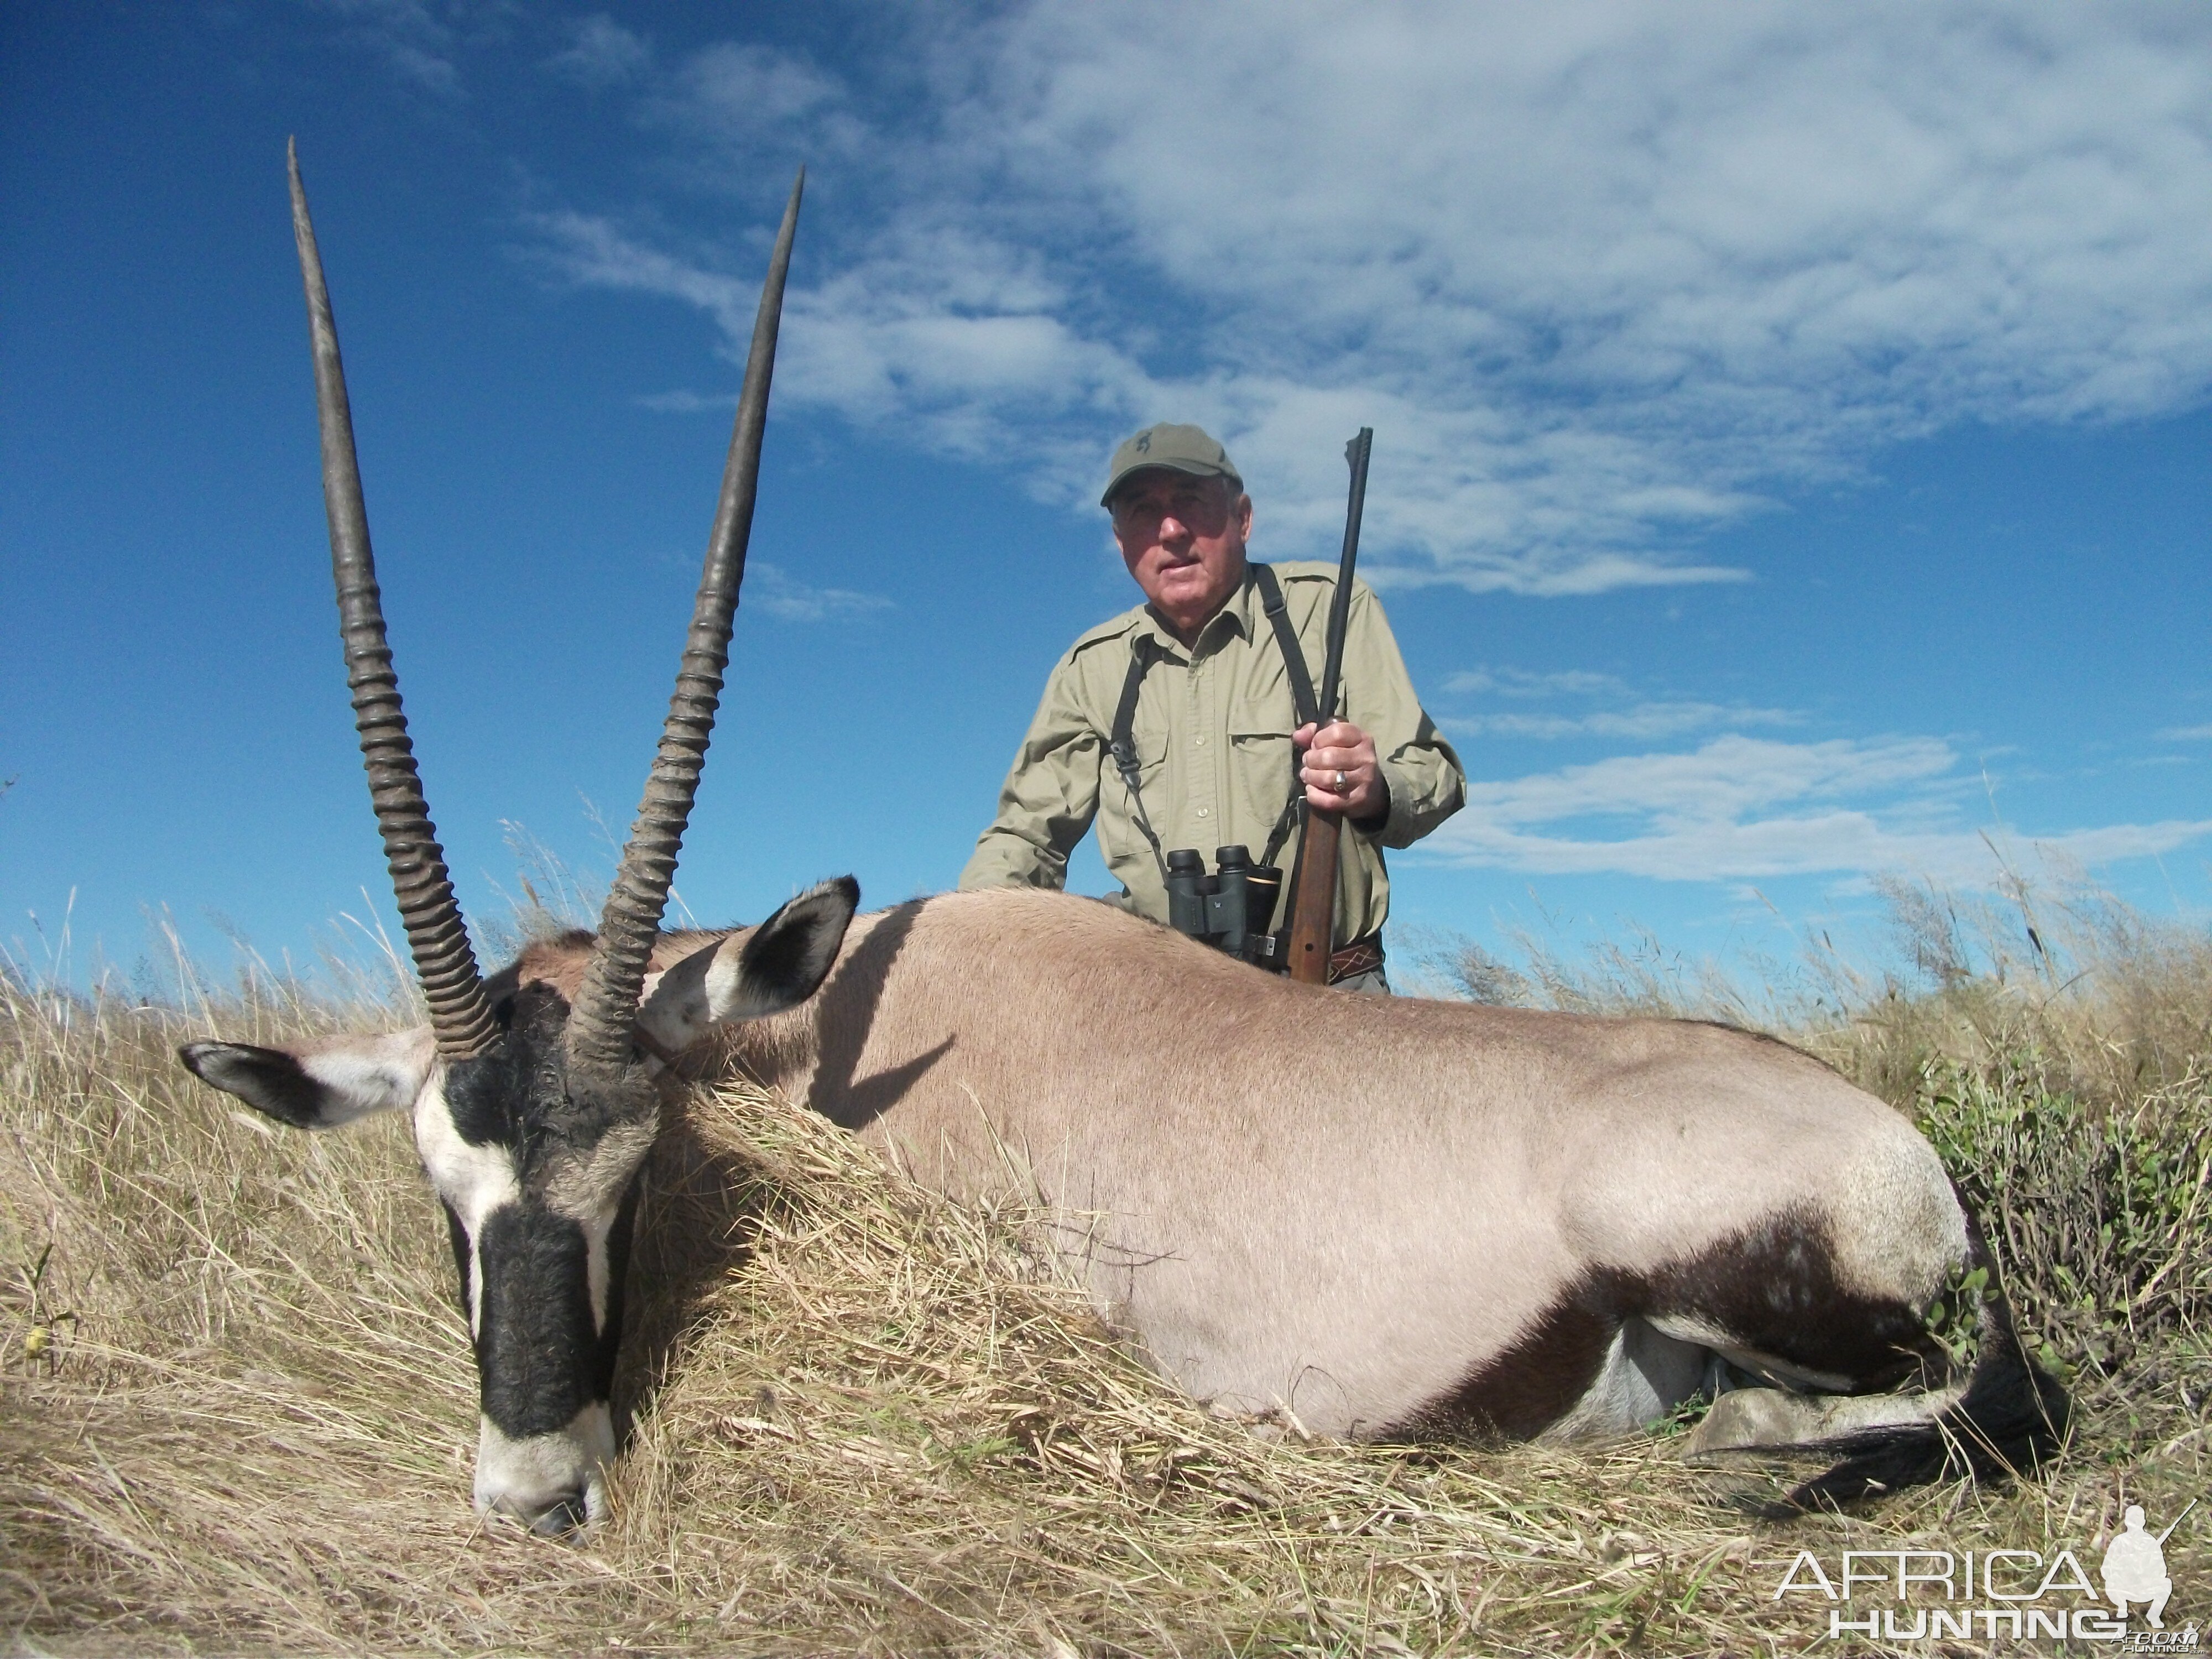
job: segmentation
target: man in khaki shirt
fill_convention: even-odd
[[[1343,813],[1331,981],[1349,988],[1386,990],[1379,940],[1389,903],[1382,848],[1409,847],[1462,805],[1464,781],[1458,758],[1419,706],[1380,605],[1364,583],[1356,583],[1349,609],[1337,720],[1300,725],[1294,713],[1293,681],[1268,610],[1267,580],[1245,557],[1253,505],[1223,447],[1197,427],[1160,424],[1133,435],[1115,452],[1103,498],[1122,556],[1147,602],[1082,635],[1056,666],[1000,793],[998,812],[961,875],[962,890],[1006,884],[1063,887],[1067,857],[1096,819],[1103,853],[1130,909],[1165,923],[1168,913],[1161,849],[1199,848],[1211,866],[1217,847],[1242,843],[1256,862],[1279,836],[1279,866],[1294,868],[1302,824],[1286,811],[1295,775],[1310,807]],[[1322,681],[1334,565],[1293,562],[1271,568],[1312,684]],[[1130,678],[1133,653],[1145,659],[1131,725],[1138,787],[1132,792],[1108,749]]]

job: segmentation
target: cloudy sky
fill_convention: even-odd
[[[1522,925],[1606,933],[1639,922],[1686,953],[1786,948],[1790,930],[1867,927],[1880,873],[1965,885],[2085,872],[2148,908],[2201,917],[2212,902],[2212,679],[2205,651],[2212,567],[2212,14],[2192,5],[1268,4],[565,8],[499,0],[25,4],[0,12],[0,941],[42,962],[72,904],[73,961],[135,963],[163,906],[198,951],[232,934],[297,958],[385,908],[331,633],[298,284],[283,212],[283,141],[297,134],[345,344],[392,631],[431,795],[467,906],[497,913],[532,842],[589,874],[634,803],[678,647],[772,222],[800,162],[809,177],[732,689],[678,887],[702,919],[754,916],[804,880],[850,868],[878,901],[951,884],[1054,655],[1130,596],[1094,502],[1106,451],[1152,419],[1200,420],[1225,440],[1255,494],[1261,556],[1325,556],[1341,529],[1344,439],[1376,428],[1364,554],[1428,705],[1468,763],[1468,809],[1398,865],[1400,921],[1495,943]]]

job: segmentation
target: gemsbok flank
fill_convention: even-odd
[[[849,877],[816,885],[753,928],[665,935],[658,928],[717,706],[750,527],[780,311],[800,194],[795,185],[771,258],[697,604],[662,742],[598,933],[542,943],[480,980],[417,781],[381,619],[337,340],[295,158],[290,183],[314,349],[326,500],[349,679],[379,823],[430,1020],[425,1028],[267,1048],[207,1041],[181,1051],[193,1073],[283,1122],[313,1130],[400,1109],[447,1216],[482,1390],[476,1502],[556,1534],[599,1515],[613,1440],[608,1403],[641,1164],[655,1137],[670,1062],[716,1028],[728,1058],[960,1196],[1015,1182],[1060,1215],[1065,1261],[1164,1376],[1220,1410],[1271,1415],[1317,1434],[1372,1439],[1484,1434],[1579,1439],[1632,1431],[1717,1385],[1759,1381],[1721,1393],[1698,1443],[1809,1446],[1826,1467],[1792,1497],[1826,1503],[1954,1474],[1994,1477],[2039,1465],[2063,1434],[2066,1395],[2024,1352],[1979,1236],[1928,1144],[1893,1110],[1786,1044],[1709,1024],[1559,1014],[1342,994],[1273,977],[1100,902],[1035,890],[943,895],[858,919]]]

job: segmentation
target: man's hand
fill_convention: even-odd
[[[1319,730],[1310,722],[1293,734],[1293,742],[1305,750],[1302,772],[1308,802],[1313,809],[1338,813],[1359,824],[1387,815],[1389,804],[1388,787],[1381,775],[1373,739],[1355,725],[1339,720]]]

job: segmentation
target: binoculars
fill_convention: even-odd
[[[1207,874],[1203,856],[1194,848],[1173,849],[1166,854],[1169,921],[1175,929],[1249,962],[1272,968],[1279,953],[1278,942],[1268,931],[1285,878],[1280,868],[1254,865],[1245,845],[1230,845],[1216,848],[1216,873]]]

